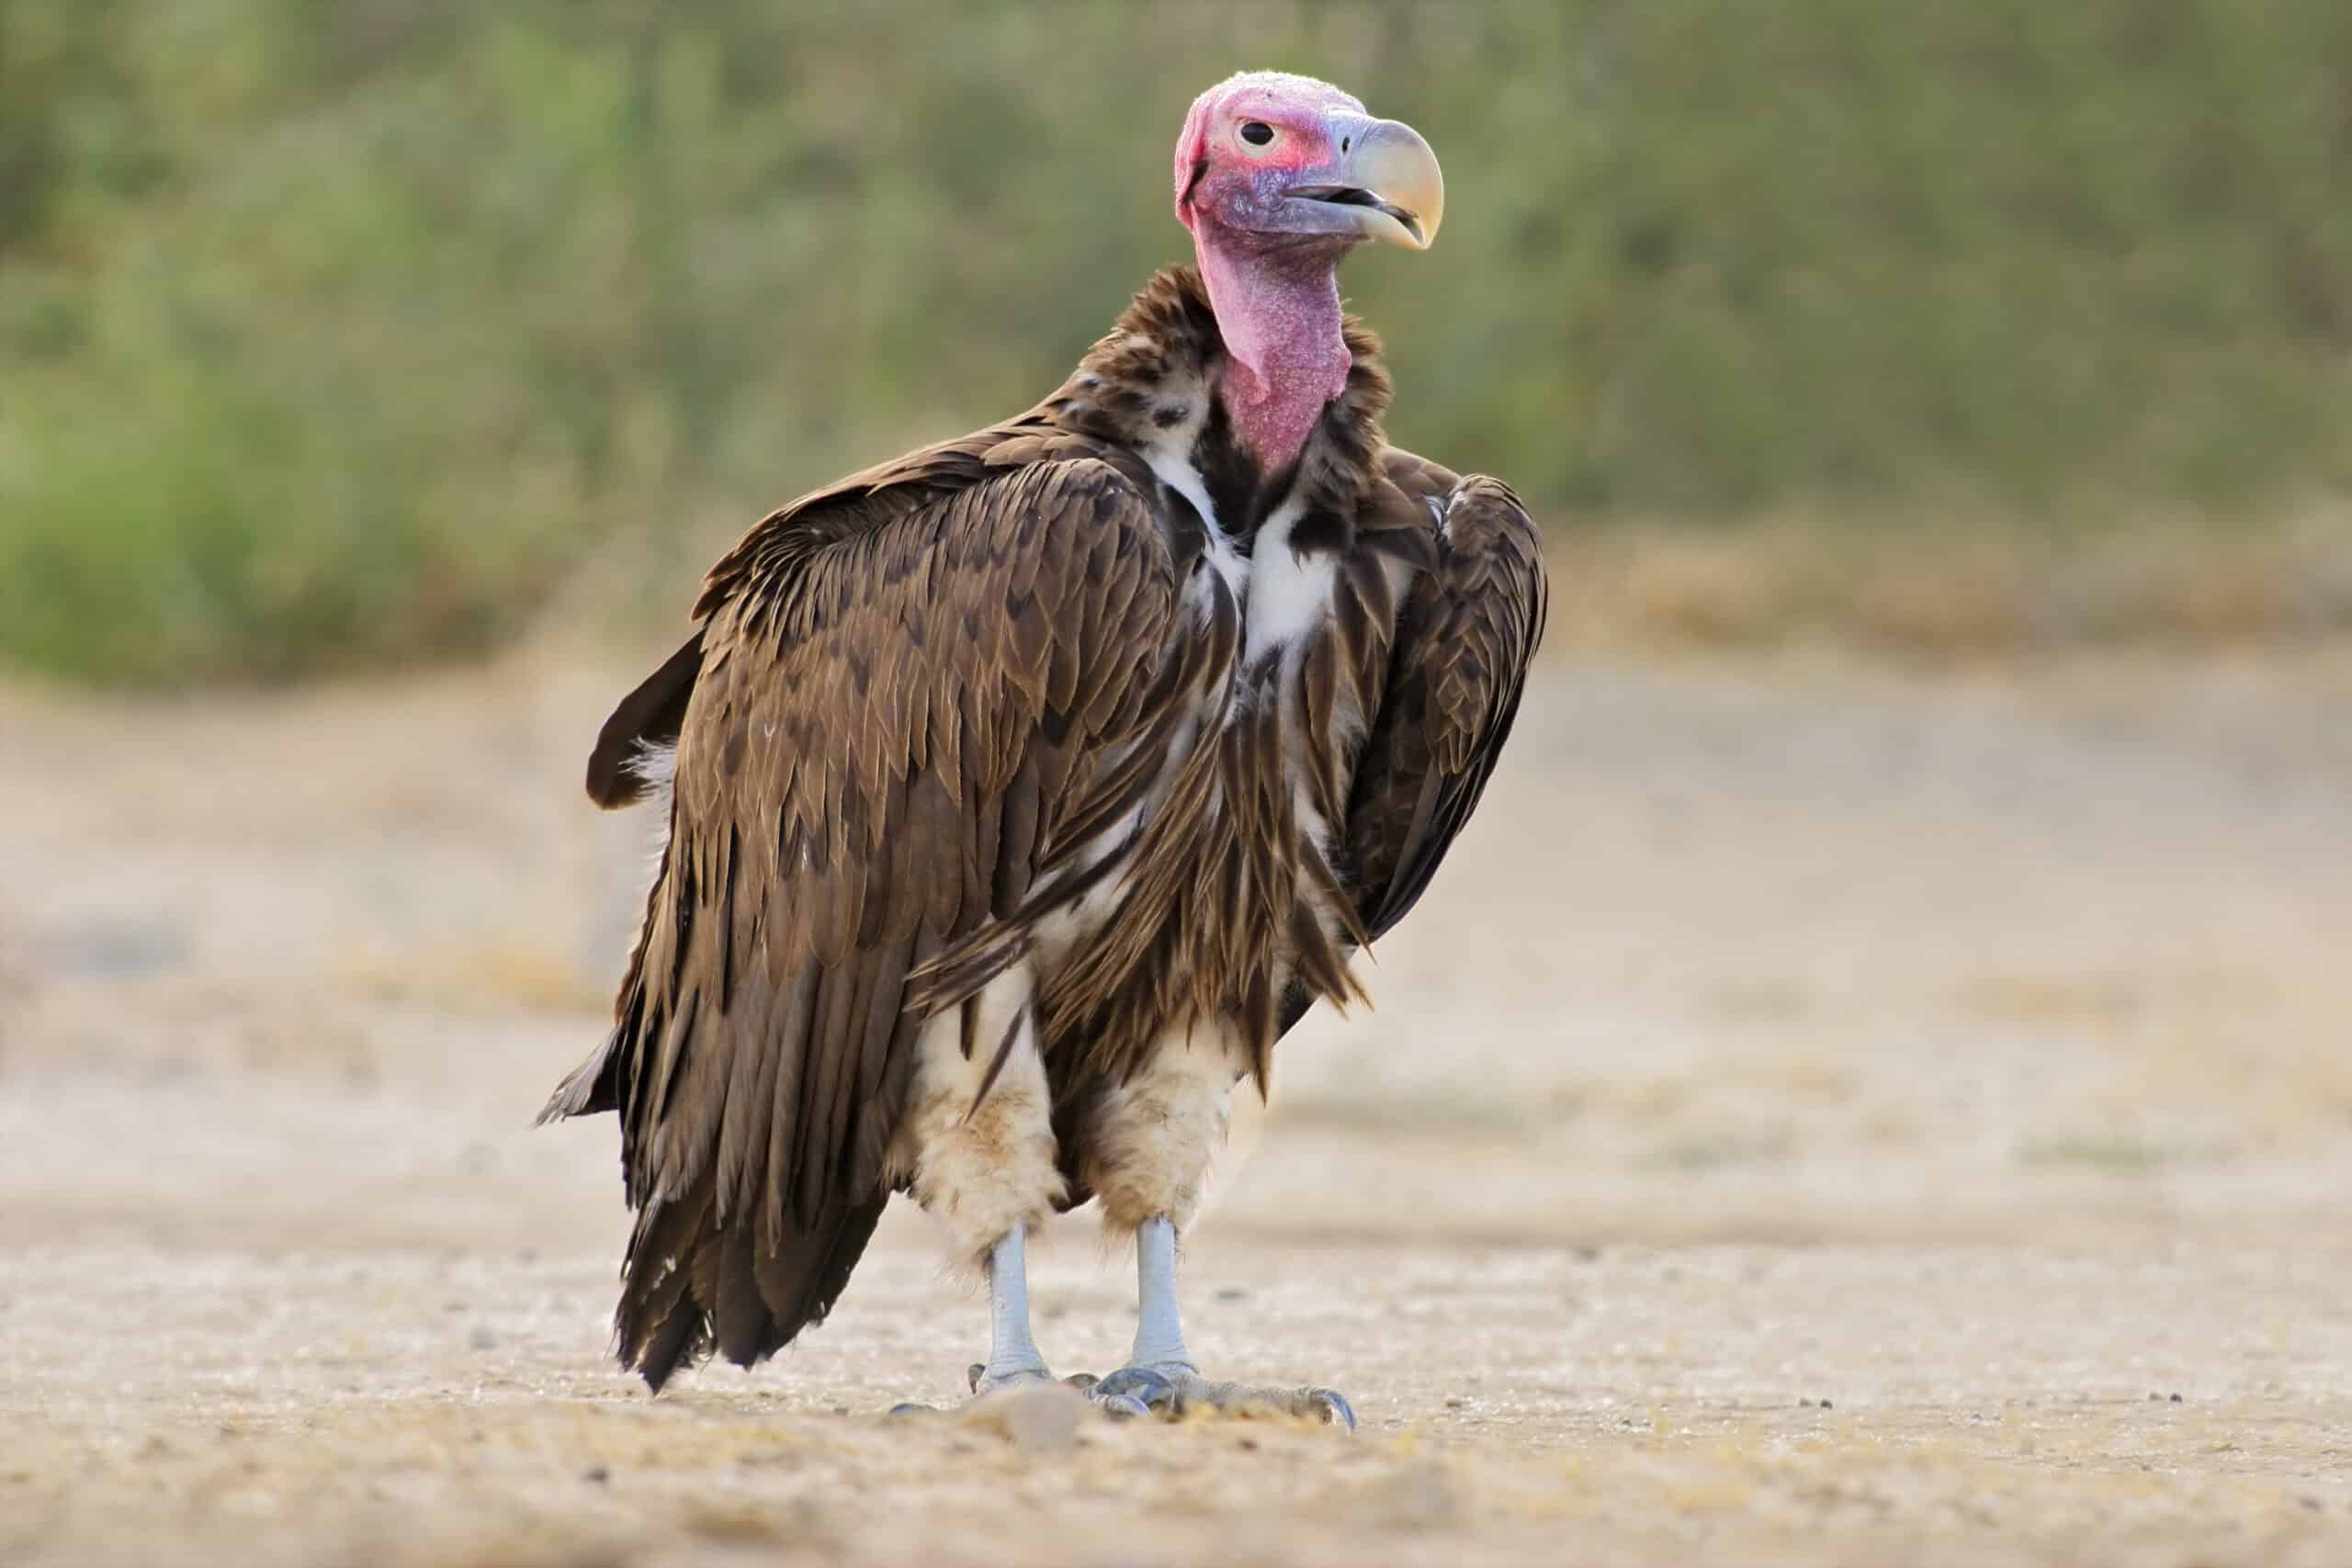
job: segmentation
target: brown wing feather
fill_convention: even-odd
[[[668,660],[622,700],[603,726],[587,766],[586,787],[591,797],[599,807],[615,810],[640,801],[650,786],[637,766],[646,750],[674,745],[703,660],[703,634],[699,629]]]
[[[1369,729],[1352,784],[1345,833],[1348,881],[1367,932],[1376,939],[1409,912],[1478,800],[1516,716],[1526,671],[1544,632],[1547,597],[1539,531],[1510,487],[1487,477],[1461,479],[1432,463],[1393,450],[1385,455],[1388,475],[1418,505],[1434,502],[1443,515],[1434,566],[1418,576],[1400,608],[1381,708]]]
[[[1177,573],[1156,502],[1124,453],[1046,430],[1029,432],[1012,468],[990,461],[1008,437],[1001,430],[914,456],[775,513],[712,571],[703,601],[702,656],[678,735],[670,840],[615,1032],[601,1059],[567,1082],[550,1113],[614,1106],[622,1113],[628,1195],[639,1213],[617,1321],[621,1358],[655,1383],[711,1344],[745,1364],[768,1355],[830,1308],[886,1194],[882,1157],[908,1090],[916,1029],[903,1004],[908,971],[1021,900],[1050,840],[1040,823],[1079,810],[1096,751],[1166,726],[1170,708],[1149,701],[1178,624]]]

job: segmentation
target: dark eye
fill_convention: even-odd
[[[1251,145],[1262,147],[1271,143],[1274,138],[1274,129],[1265,122],[1253,120],[1243,123],[1239,130],[1239,134],[1242,140]]]

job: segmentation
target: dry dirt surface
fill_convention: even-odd
[[[900,1399],[954,1405],[986,1315],[915,1213],[895,1212],[832,1322],[755,1375],[714,1366],[654,1401],[605,1360],[607,1320],[623,1224],[610,1124],[528,1127],[541,1095],[593,1043],[642,874],[645,823],[591,812],[576,783],[587,737],[633,671],[541,649],[482,674],[274,699],[104,705],[0,687],[0,1560],[23,1563],[1430,1562],[2346,1563],[2352,1543],[2352,655],[2324,651],[2179,664],[2116,660],[1928,675],[1810,656],[1662,665],[1565,648],[1548,660],[1489,800],[1421,908],[1366,967],[1377,1011],[1310,1023],[1283,1047],[1273,1107],[1240,1126],[1182,1280],[1194,1345],[1213,1375],[1332,1382],[1355,1398],[1358,1432],[1257,1420],[1117,1424],[1049,1398],[892,1420]],[[1080,1213],[1035,1253],[1042,1343],[1059,1367],[1106,1371],[1129,1331],[1130,1274]]]

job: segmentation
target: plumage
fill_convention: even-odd
[[[1373,336],[1346,321],[1343,371],[1294,452],[1268,457],[1225,412],[1235,366],[1208,284],[1191,267],[1158,274],[1057,392],[1019,417],[857,473],[764,517],[707,574],[691,638],[614,711],[591,755],[588,793],[605,807],[657,797],[669,832],[606,1039],[543,1114],[619,1113],[627,1200],[637,1212],[616,1321],[620,1358],[655,1384],[708,1348],[751,1365],[830,1312],[893,1190],[956,1209],[978,1249],[1044,1201],[1066,1207],[1125,1169],[1139,1083],[1187,1095],[1204,1072],[1162,1070],[1203,1034],[1263,1090],[1275,1040],[1317,997],[1344,1005],[1362,996],[1346,957],[1409,910],[1476,803],[1508,731],[1543,624],[1545,591],[1536,527],[1510,490],[1388,447],[1379,427],[1391,389]],[[1050,1148],[1020,1196],[981,1193],[1025,1149],[1023,1125]]]

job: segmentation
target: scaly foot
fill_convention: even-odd
[[[1354,1430],[1356,1421],[1350,1403],[1335,1390],[1318,1386],[1284,1387],[1206,1380],[1187,1361],[1124,1366],[1091,1386],[1091,1398],[1127,1398],[1156,1413],[1172,1419],[1197,1406],[1235,1414],[1267,1412],[1312,1418]]]
[[[1125,1395],[1172,1419],[1189,1408],[1205,1407],[1236,1414],[1268,1412],[1308,1417],[1354,1429],[1356,1420],[1348,1401],[1334,1390],[1318,1386],[1278,1387],[1209,1381],[1201,1376],[1183,1342],[1174,1294],[1175,1237],[1173,1224],[1165,1215],[1153,1215],[1136,1226],[1137,1325],[1128,1363],[1093,1386],[1099,1397]]]

